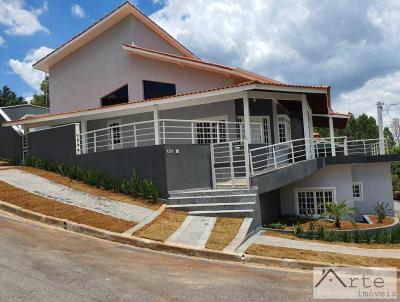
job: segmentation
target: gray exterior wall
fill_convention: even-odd
[[[50,87],[51,109],[52,113],[72,111],[83,109],[100,107],[100,98],[123,86],[128,84],[130,100],[143,100],[143,93],[142,80],[148,80],[175,83],[177,94],[219,87],[224,87],[235,83],[235,80],[224,75],[186,67],[181,67],[176,64],[153,60],[134,55],[130,55],[122,50],[122,43],[133,43],[139,46],[178,55],[182,55],[166,42],[160,38],[132,16],[128,16],[116,25],[50,68]]]
[[[389,214],[394,215],[393,192],[391,174],[391,163],[370,163],[368,164],[358,164],[352,165],[352,176],[353,182],[361,182],[363,189],[363,201],[354,201],[357,213],[359,219],[361,214],[375,214],[374,208],[377,202],[383,202],[388,203],[391,210]]]
[[[329,165],[317,171],[312,175],[301,180],[293,183],[280,189],[282,214],[297,215],[297,208],[295,192],[296,189],[316,188],[335,188],[335,199],[337,202],[348,201],[347,205],[355,210],[353,215],[356,220],[362,220],[362,215],[371,214],[375,214],[374,206],[378,202],[388,202],[390,209],[393,209],[393,196],[390,163],[384,162],[380,163],[371,163],[351,164]],[[363,182],[363,201],[354,201],[352,191],[352,182]],[[388,213],[394,215],[393,210]]]
[[[206,188],[211,186],[210,150],[208,145],[163,145],[132,148],[79,155],[75,154],[75,125],[68,125],[45,130],[33,132],[29,134],[29,156],[33,156],[46,160],[54,162],[62,162],[67,164],[76,165],[89,169],[97,169],[106,174],[121,177],[129,177],[134,170],[141,178],[152,179],[159,188],[161,192],[161,197],[168,198],[168,191],[181,189],[194,188]]]
[[[261,219],[262,225],[265,225],[274,221],[278,219],[281,215],[280,192],[279,188],[278,190],[271,191],[267,193],[261,194],[260,193],[259,199],[261,215]]]
[[[0,158],[7,159],[20,159],[22,154],[22,148],[21,150],[22,141],[21,136],[11,127],[2,127],[1,124],[6,120],[0,115]]]
[[[317,171],[312,175],[301,180],[284,187],[280,189],[281,203],[282,214],[291,215],[297,215],[297,208],[295,194],[295,189],[318,188],[322,187],[327,188],[335,187],[335,200],[338,202],[344,201],[352,201],[352,173],[350,165],[337,165],[333,166],[328,166]],[[352,202],[349,202],[347,206],[351,207],[353,206]]]

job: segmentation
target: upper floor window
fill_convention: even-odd
[[[278,127],[279,143],[280,143],[292,140],[291,139],[291,131],[290,118],[286,115],[278,115]]]
[[[128,85],[126,85],[120,88],[101,98],[101,106],[107,106],[119,104],[123,103],[127,103],[129,99],[128,90]]]
[[[176,88],[175,84],[159,82],[149,81],[144,80],[143,83],[144,95],[144,99],[149,99],[167,96],[171,96],[176,95]]]

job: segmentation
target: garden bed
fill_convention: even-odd
[[[336,265],[340,264],[373,267],[393,267],[400,268],[400,260],[391,258],[387,258],[365,257],[356,255],[352,255],[328,252],[323,252],[299,249],[270,246],[268,245],[252,244],[246,252],[247,254],[277,258],[284,259],[304,260],[322,262],[330,263]]]
[[[121,233],[135,226],[136,222],[121,219],[89,210],[66,204],[43,197],[12,186],[4,182],[0,181],[0,200],[20,207],[34,212],[58,218],[65,219],[78,223],[114,232]]]

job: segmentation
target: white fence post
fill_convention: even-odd
[[[136,124],[133,125],[134,127],[133,126],[134,130],[134,144],[136,148],[137,146],[137,133]]]
[[[348,154],[348,148],[347,137],[345,137],[344,142],[344,155],[347,156]]]
[[[291,151],[292,159],[292,163],[295,163],[294,149],[293,145],[293,141],[289,142],[291,143]]]
[[[275,146],[272,146],[273,150],[273,156],[274,166],[276,170],[277,168],[276,156],[275,151]]]
[[[94,153],[98,152],[97,151],[97,136],[96,132],[93,133],[94,145]]]
[[[234,188],[235,184],[234,177],[235,179],[234,170],[233,155],[233,151],[232,142],[230,142],[228,143],[229,149],[230,164],[231,176],[232,184],[232,188]]]
[[[162,130],[163,144],[166,144],[166,133],[165,129],[166,129],[165,125],[165,121],[162,121]]]
[[[246,141],[243,142],[244,146],[244,151],[245,163],[246,181],[247,188],[250,188],[250,169],[249,165],[250,165],[249,153],[249,149],[248,142]]]
[[[75,139],[76,149],[76,154],[78,155],[82,154],[81,143],[80,125],[79,123],[76,123],[75,126],[75,135],[76,141]]]
[[[193,122],[191,122],[191,136],[192,144],[195,144],[195,123]]]

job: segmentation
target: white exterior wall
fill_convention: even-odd
[[[356,220],[361,220],[363,215],[370,215],[375,214],[374,208],[377,202],[385,202],[389,203],[389,208],[393,209],[393,196],[390,163],[365,163],[361,164],[348,164],[328,166],[318,171],[311,176],[280,189],[280,195],[282,214],[293,215],[297,215],[297,200],[295,194],[295,189],[335,187],[336,202],[348,201],[347,206],[355,208],[354,216]],[[363,201],[353,201],[352,186],[353,182],[363,182]],[[394,215],[392,210],[387,214]]]
[[[234,84],[234,80],[223,75],[180,66],[175,64],[152,60],[136,56],[129,55],[122,50],[122,43],[134,43],[139,46],[165,52],[179,55],[179,52],[147,28],[134,17],[129,16],[116,25],[69,56],[50,68],[50,87],[51,113],[65,112],[83,109],[99,107],[101,97],[127,84],[129,91],[129,100],[143,100],[143,93],[142,80],[162,81],[176,84],[177,94],[225,86]]]
[[[389,214],[394,215],[393,192],[391,174],[391,163],[371,163],[369,164],[358,164],[352,166],[352,174],[353,182],[361,182],[363,189],[363,200],[354,202],[358,212],[365,214],[375,214],[374,208],[377,202],[384,202],[389,204],[389,208],[392,209]]]
[[[352,173],[350,165],[331,165],[333,166],[328,166],[318,171],[312,175],[280,189],[281,206],[282,214],[291,215],[297,215],[296,209],[297,209],[295,194],[295,189],[331,187],[335,188],[336,201],[339,202],[346,201],[352,201],[352,189],[351,185],[352,181]],[[348,206],[353,208],[353,203],[349,202]]]

